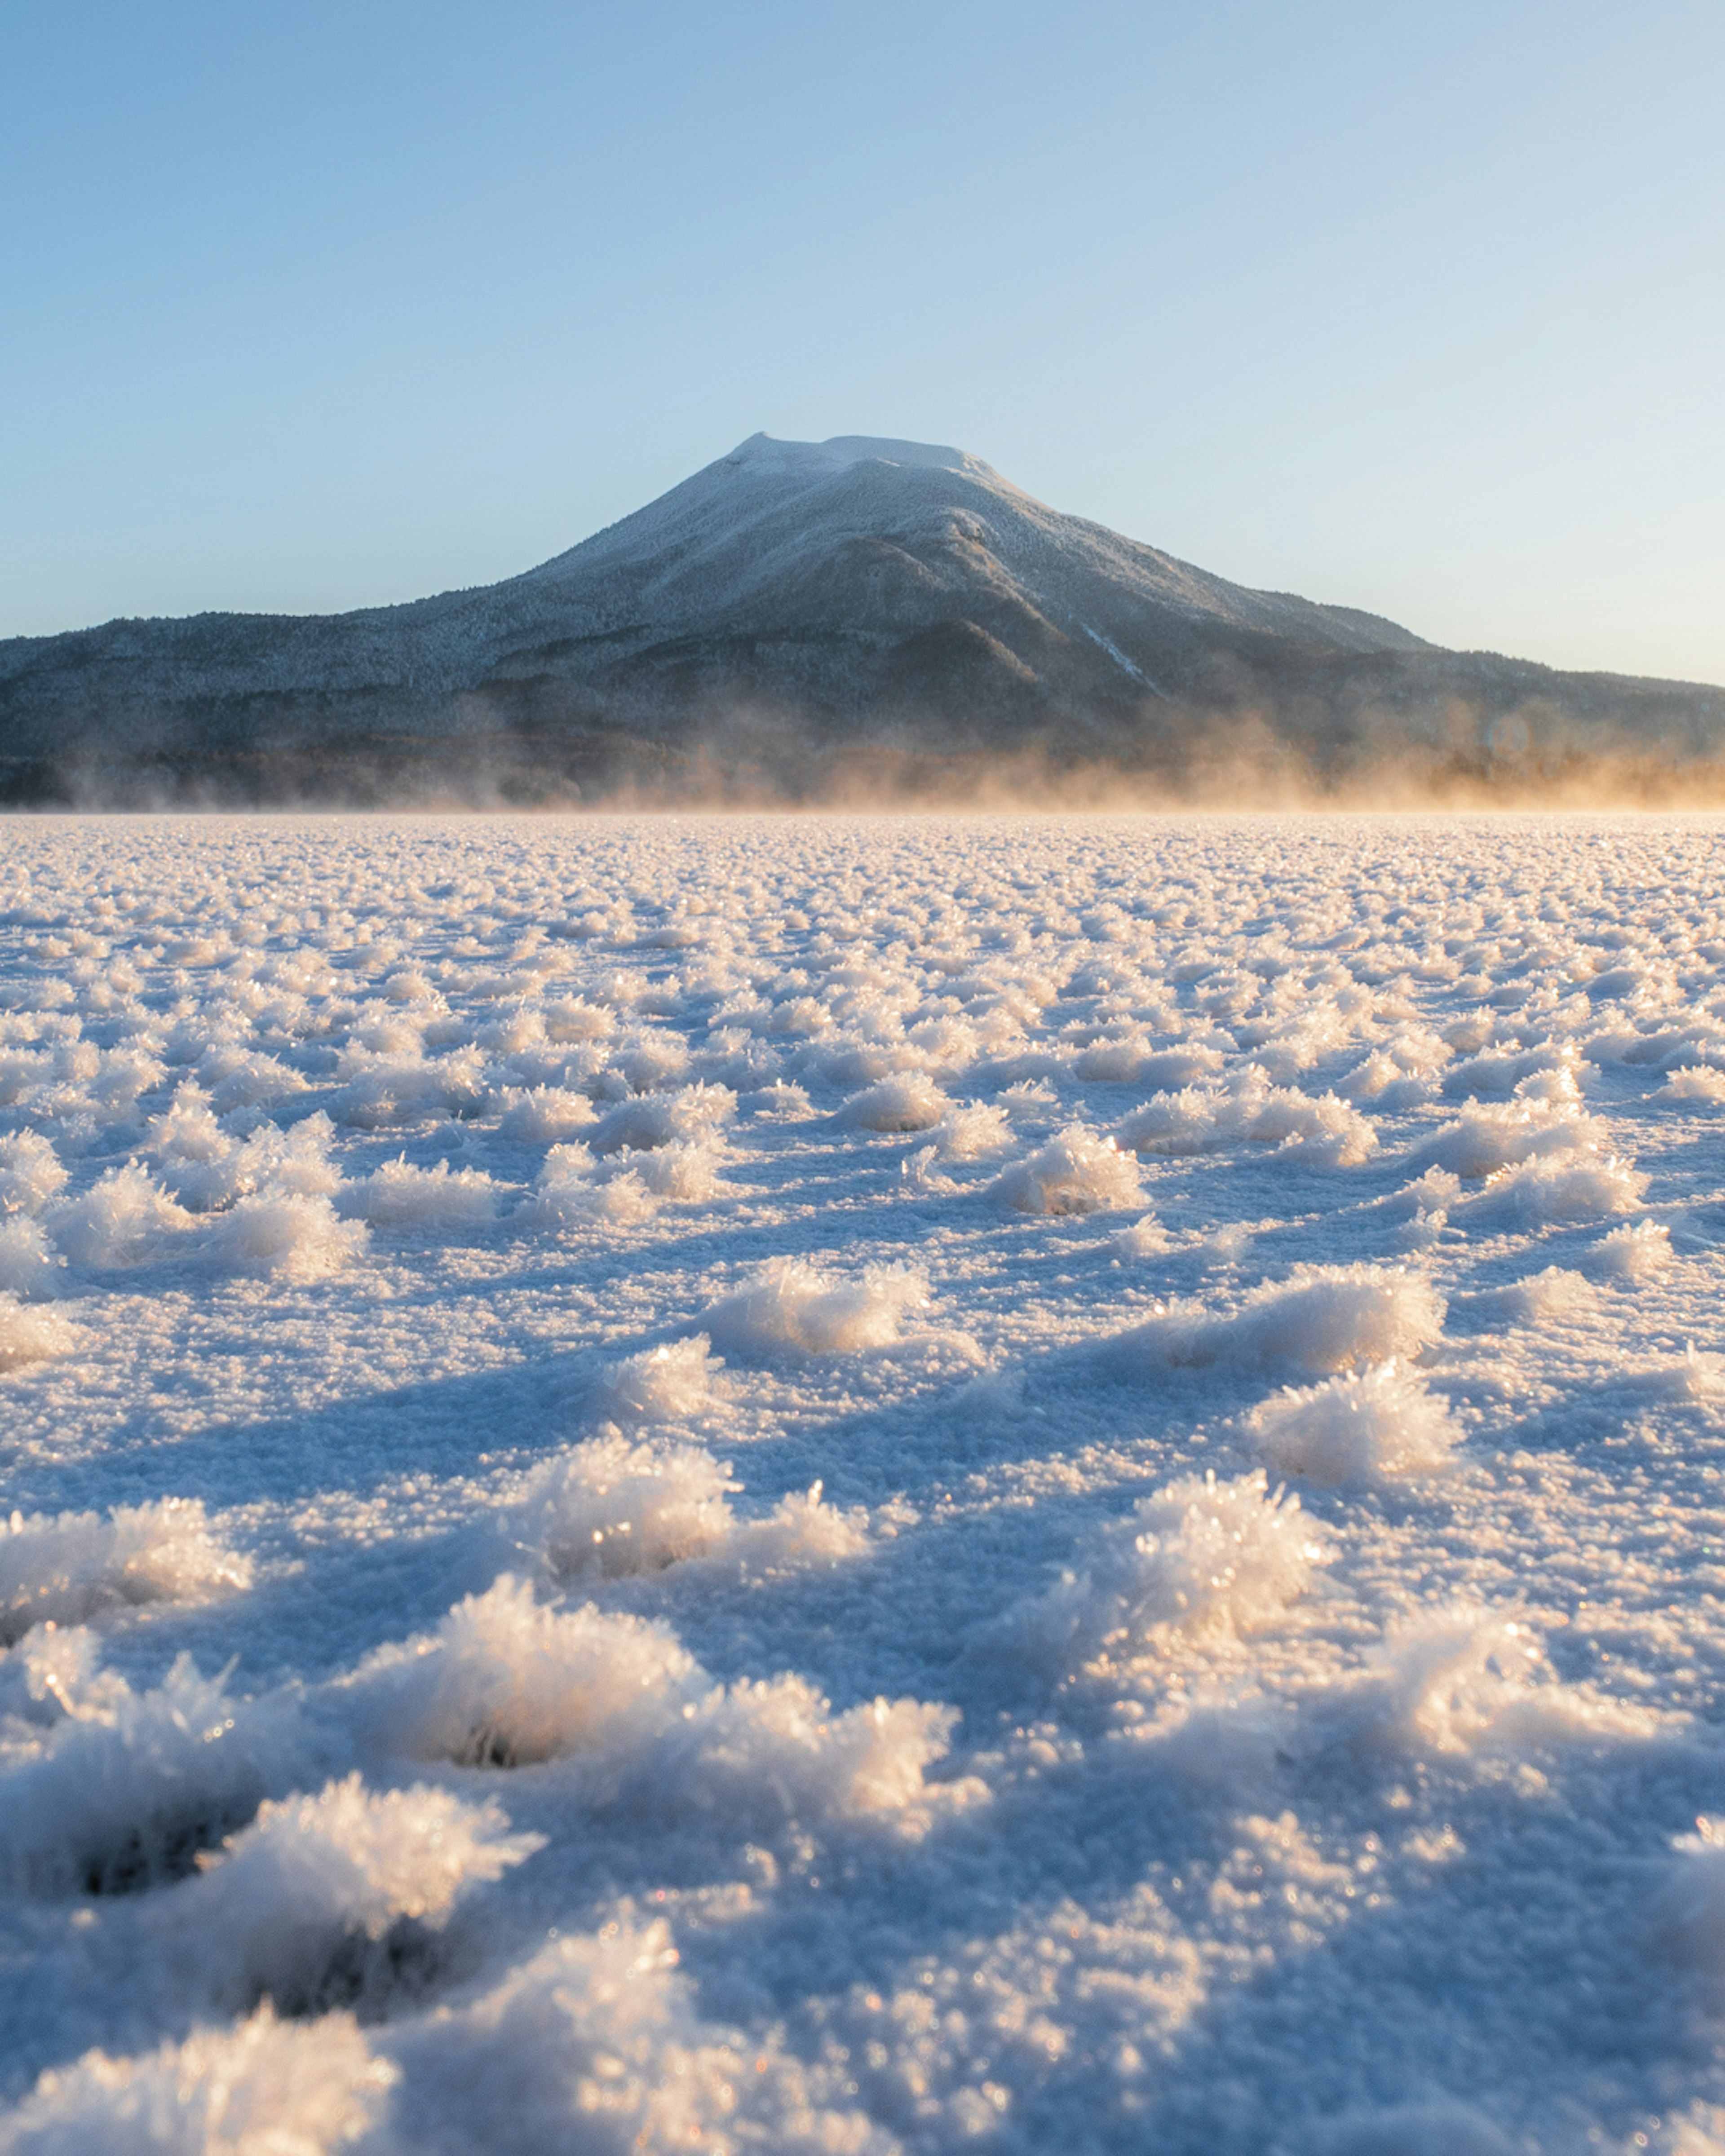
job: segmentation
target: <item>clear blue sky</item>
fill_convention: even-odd
[[[1038,495],[1239,579],[1384,611],[1441,642],[1725,682],[1725,8],[1717,1],[1199,0],[951,0],[620,5],[381,0],[9,0],[0,29],[0,634],[205,608],[331,609],[492,580],[532,564],[646,501],[758,428],[790,437],[874,432],[960,444]]]

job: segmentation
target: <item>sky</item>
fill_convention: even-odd
[[[1725,177],[1715,102],[1725,68],[1725,12],[1717,2],[1230,0],[1050,5],[1040,0],[615,5],[424,0],[0,3],[0,634],[44,634],[124,614],[341,609],[493,581],[562,551],[761,430],[794,439],[872,433],[964,447],[1033,493],[1236,580],[1388,613],[1437,642],[1584,666],[1725,682]]]

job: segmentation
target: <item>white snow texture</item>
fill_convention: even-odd
[[[700,2148],[714,2156],[1717,2156],[1725,2147],[1725,907],[1712,818],[510,817],[14,818],[0,878],[0,2156],[546,2156]],[[755,442],[737,453],[774,484],[869,470],[894,444]]]

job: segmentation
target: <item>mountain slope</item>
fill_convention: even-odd
[[[311,791],[357,798],[486,767],[543,792],[627,779],[671,787],[771,762],[779,787],[818,789],[835,755],[936,760],[1015,754],[1174,773],[1249,725],[1315,769],[1409,741],[1453,752],[1458,708],[1475,714],[1463,755],[1493,755],[1491,728],[1512,713],[1522,730],[1626,728],[1630,742],[1711,743],[1725,727],[1725,697],[1716,691],[1554,674],[1510,661],[1462,660],[1369,613],[1236,586],[1103,527],[1054,511],[958,449],[861,437],[799,444],[757,434],[647,506],[541,566],[497,585],[330,617],[204,614],[183,620],[121,621],[64,636],[0,642],[0,786],[17,799],[83,788],[123,795],[145,785],[265,797]]]

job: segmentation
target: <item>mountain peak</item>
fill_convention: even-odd
[[[761,471],[820,477],[863,462],[877,461],[898,465],[946,470],[999,485],[1005,484],[988,464],[963,450],[948,446],[859,435],[834,437],[820,442],[785,440],[759,431],[745,440],[721,463]]]
[[[1038,501],[960,448],[862,434],[791,442],[760,433],[567,552],[499,584],[331,618],[203,616],[0,643],[0,802],[61,798],[96,772],[117,799],[156,787],[361,799],[475,759],[517,773],[530,799],[621,785],[692,787],[708,758],[764,773],[761,784],[817,790],[850,758],[1040,759],[1043,764],[1163,773],[1179,786],[1233,767],[1235,742],[1266,741],[1268,773],[1305,773],[1316,787],[1388,757],[1469,775],[1497,768],[1499,720],[1517,720],[1507,738],[1597,742],[1650,767],[1725,739],[1725,699],[1702,688],[1599,680],[1433,649],[1405,629],[1358,611],[1245,588]]]

